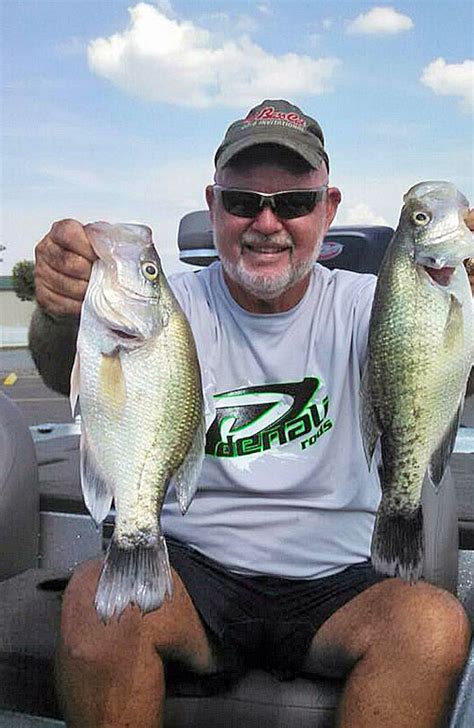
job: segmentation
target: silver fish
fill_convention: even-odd
[[[150,228],[143,225],[96,223],[84,227],[98,259],[94,264],[82,309],[76,357],[71,378],[71,404],[73,411],[79,396],[82,428],[81,441],[81,483],[86,504],[97,525],[104,520],[114,498],[116,513],[115,528],[97,587],[94,606],[105,623],[115,614],[119,616],[129,604],[135,604],[145,613],[160,607],[166,595],[172,595],[172,579],[165,540],[160,529],[160,512],[169,483],[173,478],[179,503],[183,514],[193,497],[203,458],[205,432],[200,371],[194,341],[188,322],[167,282],[154,246]]]
[[[449,182],[422,182],[411,188],[405,196],[398,227],[387,250],[379,272],[370,321],[367,364],[363,375],[361,391],[361,431],[369,467],[378,441],[381,448],[380,472],[382,495],[372,540],[372,561],[378,571],[414,582],[421,576],[424,552],[422,510],[420,503],[423,480],[426,474],[434,487],[440,484],[453,448],[463,404],[467,381],[474,357],[474,329],[473,300],[463,260],[474,254],[474,239],[464,222],[469,206],[467,199]]]

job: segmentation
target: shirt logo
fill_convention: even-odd
[[[333,422],[328,418],[329,402],[328,396],[316,397],[321,386],[321,380],[316,377],[308,377],[300,382],[294,382],[247,387],[215,395],[216,417],[207,431],[206,442],[206,454],[220,458],[239,457],[278,449],[298,439],[302,450],[315,444],[320,437],[332,428]]]

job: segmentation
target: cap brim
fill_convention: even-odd
[[[313,168],[317,169],[324,160],[328,166],[328,159],[323,147],[319,151],[301,142],[302,140],[294,141],[290,138],[260,133],[257,139],[253,136],[246,139],[241,139],[230,144],[222,151],[215,161],[216,169],[221,169],[237,154],[248,148],[265,144],[272,144],[289,149],[309,163]]]

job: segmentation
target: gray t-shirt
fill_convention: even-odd
[[[315,266],[304,298],[289,312],[266,315],[253,314],[241,308],[232,298],[225,283],[219,262],[201,271],[172,276],[170,282],[190,322],[200,358],[206,403],[207,434],[205,459],[197,492],[186,515],[182,516],[176,504],[174,489],[170,489],[161,519],[164,533],[187,543],[232,570],[247,574],[264,574],[295,578],[315,578],[330,575],[369,557],[371,535],[381,491],[375,466],[369,474],[362,446],[358,418],[358,402],[361,371],[365,358],[370,310],[376,277]]]

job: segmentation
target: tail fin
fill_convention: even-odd
[[[118,618],[126,607],[133,604],[137,606],[145,613],[158,609],[162,604],[167,593],[171,599],[173,589],[171,572],[165,538],[161,535],[150,544],[140,544],[133,548],[123,548],[112,538],[99,579],[94,602],[98,615],[105,624],[115,614]]]
[[[398,513],[386,513],[381,508],[377,514],[372,541],[372,562],[376,571],[391,576],[397,576],[411,583],[418,581],[422,574],[424,551],[423,522],[422,508],[420,504],[414,511],[407,515]]]

